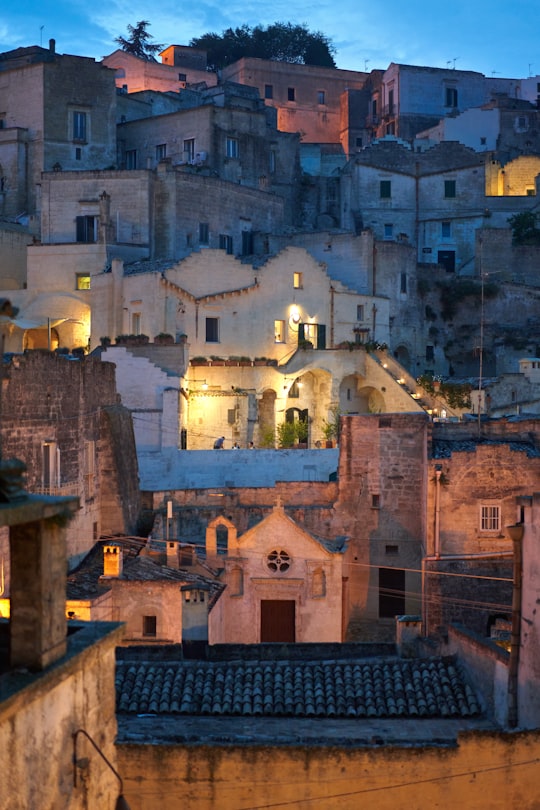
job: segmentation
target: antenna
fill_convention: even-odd
[[[364,71],[367,72],[367,68],[370,61],[369,59],[365,59],[364,62]]]
[[[43,30],[45,26],[43,25],[41,25],[40,28],[40,47],[42,47],[42,40]]]

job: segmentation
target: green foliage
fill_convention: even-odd
[[[191,40],[190,45],[207,51],[208,69],[216,71],[244,57],[253,57],[283,62],[336,68],[333,56],[335,49],[326,35],[319,31],[311,33],[305,24],[295,25],[288,23],[275,22],[265,28],[259,25],[252,28],[246,24],[234,29],[230,28],[223,31],[221,35],[211,32]]]
[[[532,211],[525,211],[513,215],[508,220],[513,232],[512,241],[514,245],[540,245],[540,228],[537,227],[539,220],[538,215]]]
[[[340,408],[337,405],[330,408],[329,413],[330,418],[327,420],[323,420],[322,431],[326,440],[339,439],[339,420],[341,412]]]
[[[143,20],[137,22],[135,27],[128,25],[127,28],[129,35],[127,39],[121,36],[118,37],[114,40],[120,47],[124,51],[147,61],[157,61],[154,56],[165,48],[163,44],[153,43],[149,43],[153,36],[146,30],[150,25],[149,21]]]
[[[275,447],[275,438],[274,429],[270,427],[265,427],[262,432],[259,443],[259,447],[266,449],[271,449]]]
[[[460,384],[447,381],[442,381],[436,390],[434,383],[440,380],[439,376],[424,375],[420,375],[417,379],[418,384],[427,392],[432,395],[438,394],[445,399],[451,408],[462,409],[470,408],[471,404],[470,395],[472,388],[470,384],[466,383]]]
[[[307,442],[308,434],[308,424],[306,420],[296,420],[289,422],[287,421],[277,426],[277,437],[279,448],[288,448],[293,447],[296,442],[303,443]]]

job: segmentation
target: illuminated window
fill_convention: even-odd
[[[152,615],[148,616],[143,616],[143,629],[142,634],[146,637],[156,637],[157,633],[157,617]]]
[[[500,505],[486,503],[488,504],[481,504],[480,509],[480,530],[483,532],[499,532],[501,523]]]
[[[303,274],[300,272],[297,272],[293,273],[293,285],[294,289],[302,289],[303,287]]]
[[[274,325],[275,343],[284,343],[286,338],[285,331],[285,320],[275,320]]]
[[[77,273],[76,276],[76,290],[90,290],[91,282],[91,278],[89,274]]]

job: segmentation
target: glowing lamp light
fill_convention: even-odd
[[[300,322],[300,314],[299,310],[297,306],[292,306],[290,312],[290,319],[292,323],[297,324]]]

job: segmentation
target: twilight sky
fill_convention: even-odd
[[[271,3],[258,3],[251,0],[203,0],[186,4],[173,0],[162,0],[154,6],[141,0],[43,0],[0,0],[0,53],[19,47],[40,44],[47,48],[49,39],[55,38],[57,52],[101,58],[115,50],[114,37],[127,34],[127,25],[145,19],[151,23],[149,30],[155,41],[164,45],[187,44],[190,39],[211,31],[219,34],[227,27],[267,25],[277,21],[306,24],[310,30],[323,32],[336,47],[335,60],[338,68],[357,70],[385,69],[391,62],[438,67],[451,67],[511,78],[522,78],[540,74],[540,0],[406,0],[380,0],[370,3],[353,0],[275,0]]]

